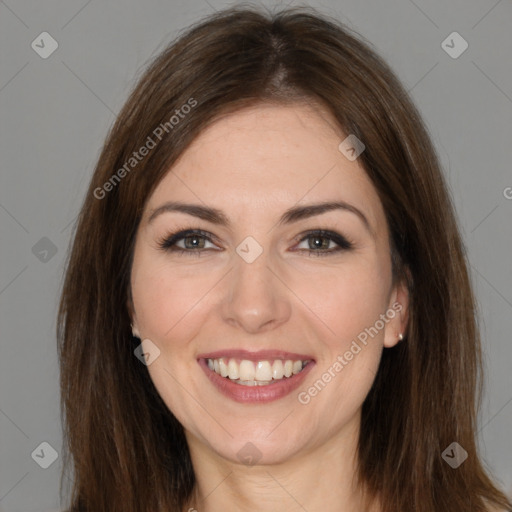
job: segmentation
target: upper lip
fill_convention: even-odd
[[[300,360],[304,361],[311,360],[315,360],[312,356],[304,354],[295,353],[278,350],[269,350],[251,351],[239,349],[225,349],[198,355],[198,359],[218,359],[223,357],[230,358],[250,360],[254,362],[265,360],[272,360],[276,359],[289,360]]]

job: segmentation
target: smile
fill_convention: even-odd
[[[240,360],[233,358],[219,358],[213,359],[209,358],[206,360],[209,369],[224,378],[228,378],[236,384],[249,386],[262,385],[268,385],[275,381],[286,379],[301,372],[304,368],[312,360],[283,360],[279,359],[271,360],[263,360],[255,362],[246,359]]]
[[[223,352],[201,355],[197,361],[214,387],[224,395],[237,402],[252,403],[261,403],[273,401],[288,395],[300,385],[309,371],[315,366],[315,360],[310,356],[278,351],[269,351],[251,352],[238,350]]]

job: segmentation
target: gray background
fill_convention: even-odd
[[[8,0],[0,3],[0,93],[2,161],[0,199],[1,259],[0,282],[1,347],[0,368],[0,512],[55,511],[59,509],[58,483],[61,466],[61,437],[55,331],[58,295],[72,226],[107,131],[148,59],[162,49],[177,33],[202,16],[231,4],[213,0],[164,1],[76,0],[35,2]],[[512,495],[512,381],[510,372],[512,315],[511,229],[512,199],[511,147],[512,143],[512,4],[506,0],[430,0],[392,0],[384,3],[377,0],[333,0],[308,4],[347,23],[374,44],[410,91],[428,125],[451,187],[471,263],[472,276],[479,302],[487,372],[485,397],[480,419],[479,437],[488,466],[496,473],[506,491]],[[42,469],[30,455],[45,440],[60,454],[48,469]],[[30,45],[46,30],[60,45],[52,55],[43,60]],[[470,44],[458,58],[450,57],[440,44],[455,30]],[[459,50],[459,42],[448,40],[448,44]]]

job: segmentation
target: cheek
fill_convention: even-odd
[[[158,262],[142,256],[134,261],[134,270],[132,274],[132,295],[139,329],[144,337],[152,339],[162,344],[169,339],[173,339],[173,345],[176,346],[190,338],[192,333],[187,332],[194,326],[198,324],[198,317],[207,305],[207,299],[208,291],[212,286],[208,279],[193,271],[181,272],[170,266],[165,262]]]
[[[156,262],[154,258],[142,256],[134,259],[134,272],[132,272],[132,291],[138,326],[142,336],[153,341],[160,348],[160,356],[147,368],[155,387],[167,406],[185,426],[189,420],[197,415],[196,403],[187,392],[183,392],[183,385],[196,368],[195,359],[191,358],[189,353],[190,341],[194,339],[204,320],[208,306],[207,293],[212,286],[204,276],[199,276],[197,272],[182,272],[164,262]]]
[[[374,258],[355,258],[345,264],[341,263],[337,268],[331,267],[315,272],[314,279],[304,280],[303,275],[297,274],[297,278],[293,287],[303,302],[317,317],[325,327],[325,341],[334,348],[340,350],[366,328],[373,326],[380,316],[387,308],[391,282],[390,270],[385,260],[381,261],[375,256]]]
[[[321,321],[314,322],[322,332],[320,338],[322,346],[314,388],[302,390],[313,400],[313,395],[319,410],[337,410],[333,417],[333,422],[341,421],[340,417],[350,416],[363,402],[374,380],[382,353],[385,323],[381,320],[381,315],[386,313],[391,282],[390,269],[384,260],[360,260],[315,276],[314,285],[306,286],[297,282],[299,288],[297,293]]]

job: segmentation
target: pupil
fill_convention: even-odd
[[[322,247],[323,243],[322,242],[322,237],[317,237],[313,238],[314,242],[313,245],[318,248],[318,247]]]
[[[189,237],[188,236],[187,240],[192,243],[190,245],[193,247],[197,247],[199,243],[199,238],[197,235],[193,235]]]

